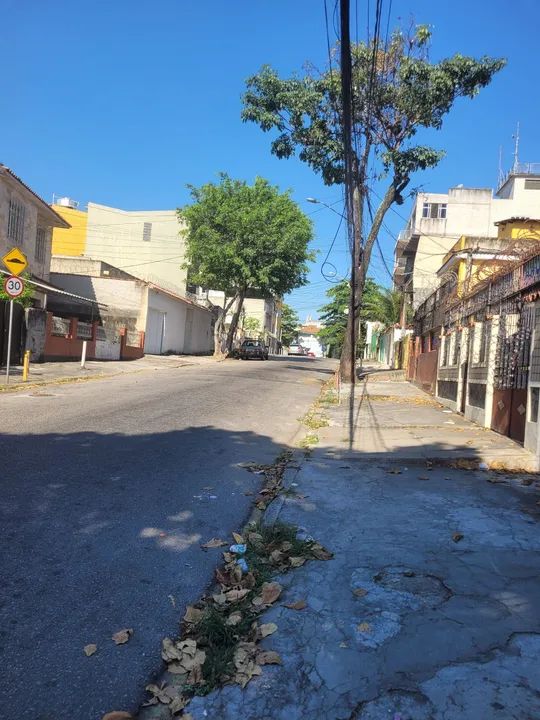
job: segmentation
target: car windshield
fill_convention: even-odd
[[[258,341],[245,341],[243,344],[244,347],[258,347],[262,344]]]

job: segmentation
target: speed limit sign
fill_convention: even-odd
[[[24,289],[24,281],[20,278],[16,276],[10,276],[5,279],[4,284],[4,289],[7,294],[12,298],[19,297],[23,293]]]

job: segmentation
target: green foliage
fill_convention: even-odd
[[[394,32],[386,49],[373,47],[372,43],[358,43],[352,50],[353,96],[353,119],[355,131],[365,139],[379,157],[386,172],[392,170],[397,186],[408,183],[411,173],[435,166],[444,154],[432,148],[414,144],[414,137],[420,128],[440,129],[444,117],[459,97],[474,97],[505,64],[505,60],[483,57],[478,60],[458,54],[438,62],[430,62],[428,52],[431,35],[429,26],[417,26],[409,36],[398,30]],[[296,154],[322,176],[326,184],[342,183],[344,178],[340,120],[341,106],[339,66],[320,74],[309,73],[304,77],[280,78],[275,70],[265,65],[258,74],[249,78],[243,100],[242,120],[256,122],[263,131],[277,130],[278,135],[271,143],[272,153],[283,159]]]
[[[321,320],[325,325],[317,334],[324,344],[329,345],[334,356],[339,355],[343,344],[347,325],[348,310],[350,301],[350,284],[344,280],[330,288],[326,293],[330,301],[319,310]],[[361,321],[378,321],[388,326],[395,324],[399,321],[401,302],[401,293],[381,287],[372,278],[367,278],[364,289],[360,314]],[[361,336],[357,343],[362,344]]]
[[[350,286],[348,281],[344,280],[330,287],[326,293],[329,302],[319,309],[319,317],[324,326],[319,330],[318,335],[321,342],[328,347],[330,356],[335,357],[339,355],[343,344],[347,323],[347,316],[350,300]]]
[[[281,337],[282,344],[287,347],[296,339],[298,327],[300,323],[298,315],[295,310],[283,302],[282,308],[281,327],[282,330]]]
[[[33,286],[27,281],[31,279],[30,273],[26,272],[20,276],[25,282],[25,286],[22,294],[18,298],[13,298],[14,302],[21,305],[25,309],[32,307],[33,301]],[[3,290],[3,283],[6,276],[2,276],[0,279],[0,301],[9,302],[12,298]]]
[[[250,337],[255,337],[259,335],[260,331],[260,322],[258,318],[252,317],[246,317],[243,322],[243,326],[245,334]]]
[[[399,322],[400,318],[403,296],[402,292],[381,287],[376,285],[368,291],[368,279],[362,300],[361,317],[362,321],[377,321],[389,328]]]
[[[312,223],[291,198],[289,192],[282,193],[259,176],[251,186],[222,174],[218,184],[208,183],[199,188],[190,187],[193,203],[179,210],[178,215],[187,223],[186,256],[192,282],[223,291],[230,295],[256,288],[261,293],[279,296],[306,283],[307,262],[314,257],[307,247],[313,235]]]

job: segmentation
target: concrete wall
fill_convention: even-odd
[[[125,268],[138,278],[152,282],[178,294],[185,295],[187,270],[181,267],[184,261],[185,243],[182,235],[183,227],[179,222],[175,211],[126,211],[92,203],[88,203],[88,225],[85,255],[98,258],[121,269]],[[145,222],[151,225],[149,239],[144,239]]]
[[[31,351],[31,362],[38,362],[42,361],[44,357],[44,353],[46,337],[46,328],[47,314],[45,310],[31,308],[26,311],[26,344],[25,349]]]

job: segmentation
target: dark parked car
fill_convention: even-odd
[[[261,340],[245,339],[239,349],[239,357],[244,360],[257,358],[264,360],[268,360],[269,354],[268,349]]]

